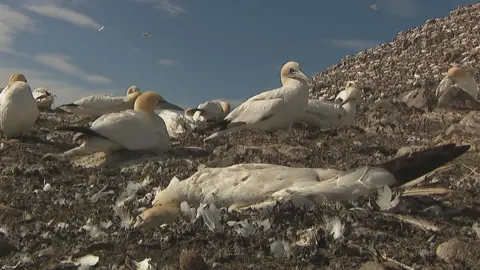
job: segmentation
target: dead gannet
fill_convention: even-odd
[[[344,172],[332,169],[294,168],[269,164],[240,164],[222,168],[204,168],[185,180],[181,181],[174,177],[167,188],[157,193],[152,203],[152,207],[146,210],[138,216],[134,227],[147,228],[171,222],[178,218],[180,205],[184,200],[190,205],[197,205],[201,203],[214,203],[218,208],[225,207],[230,209],[257,208],[272,206],[279,202],[291,201],[298,206],[308,204],[320,203],[326,200],[335,201],[354,200],[380,187],[387,185],[391,187],[399,186],[409,182],[451,161],[466,152],[471,146],[457,146],[453,144],[448,144],[401,156],[382,164],[374,166],[363,166]]]
[[[337,96],[334,103],[313,99],[309,99],[307,108],[304,114],[300,115],[299,121],[303,122],[309,126],[320,128],[333,128],[345,125],[350,125],[354,123],[356,114],[356,106],[361,103],[361,90],[354,81],[349,81],[346,85],[345,90],[341,91]]]
[[[36,103],[32,95],[31,87],[27,84],[25,76],[22,74],[15,74],[10,77],[8,86],[0,93],[0,129],[6,137],[11,137],[18,136],[31,130],[39,115],[39,111]]]
[[[59,106],[59,108],[65,111],[79,115],[93,117],[98,117],[105,114],[122,111],[133,108],[135,100],[141,95],[139,88],[135,86],[131,86],[126,90],[127,94],[126,96],[115,96],[100,94],[88,96],[80,99],[72,103]]]
[[[197,108],[190,108],[185,111],[185,115],[190,118],[197,122],[215,122],[223,120],[230,112],[231,110],[230,104],[226,101],[220,100],[212,100],[198,105]]]
[[[46,87],[41,87],[43,88],[38,88],[33,91],[32,94],[36,102],[37,106],[40,110],[49,110],[51,106],[54,102],[54,98],[57,97],[51,93]]]
[[[301,113],[305,112],[308,102],[308,98],[309,92],[307,83],[308,79],[306,75],[302,72],[299,63],[290,61],[283,66],[280,72],[282,87],[264,92],[250,98],[232,111],[219,124],[221,130],[207,137],[205,141],[233,132],[245,129],[256,129],[266,131],[273,131],[283,129],[291,130],[293,124]]]
[[[194,121],[188,117],[186,117],[183,113],[179,113],[175,111],[166,110],[162,110],[157,114],[164,120],[169,136],[172,138],[177,138],[181,134],[188,132],[193,131],[196,126]]]
[[[467,70],[459,66],[454,66],[448,70],[447,74],[440,82],[436,90],[436,95],[439,99],[443,93],[451,87],[455,85],[462,89],[470,95],[475,99],[478,100],[478,95],[480,91],[478,88],[477,82]]]
[[[42,158],[53,157],[62,159],[77,155],[78,156],[89,155],[98,152],[105,152],[107,153],[121,149],[136,150],[167,151],[170,147],[170,139],[164,121],[153,111],[159,106],[163,104],[173,105],[165,101],[157,92],[148,91],[139,96],[135,102],[133,110],[126,110],[121,112],[106,114],[94,121],[91,127],[80,127],[72,126],[62,127],[57,130],[71,131],[83,133],[83,135],[77,138],[86,140],[80,146],[60,154],[47,154]]]

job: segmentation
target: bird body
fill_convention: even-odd
[[[44,87],[40,88],[36,88],[32,93],[34,99],[35,99],[37,106],[40,110],[48,110],[54,102],[54,97],[48,89]]]
[[[436,95],[439,99],[443,94],[446,91],[451,87],[455,85],[457,86],[466,92],[476,100],[478,100],[480,91],[476,81],[468,71],[463,68],[459,66],[454,66],[448,70],[447,74],[440,82],[436,90]]]
[[[101,94],[88,96],[76,101],[72,103],[59,106],[59,108],[65,111],[79,115],[85,116],[96,117],[102,116],[102,115],[115,112],[120,112],[125,110],[132,109],[135,101],[141,94],[140,92],[136,92],[126,96],[117,96],[105,95]]]
[[[250,98],[241,104],[228,114],[221,123],[221,130],[211,135],[204,140],[207,141],[226,134],[244,129],[254,129],[266,131],[273,131],[283,129],[289,130],[300,114],[305,111],[308,103],[308,96],[309,94],[307,82],[308,78],[303,74],[298,63],[292,61],[287,63],[282,67],[281,74],[282,87],[264,92]]]
[[[31,130],[39,115],[39,111],[36,103],[32,95],[31,87],[25,81],[16,81],[10,83],[0,94],[0,129],[6,137],[11,137],[18,136]]]
[[[231,108],[229,103],[225,101],[221,100],[211,100],[213,101],[208,101],[204,103],[199,104],[197,108],[193,108],[185,110],[185,115],[191,119],[196,122],[216,122],[221,120],[225,118],[230,112]]]
[[[263,207],[272,206],[281,201],[290,200],[296,205],[313,204],[322,202],[326,200],[335,201],[354,200],[378,188],[386,185],[392,187],[405,184],[441,166],[468,151],[469,146],[456,146],[452,144],[447,144],[393,159],[380,165],[359,167],[344,172],[332,169],[293,168],[279,165],[265,164],[239,164],[223,168],[204,168],[185,180],[181,181],[174,177],[168,187],[156,194],[151,207],[137,217],[136,227],[154,227],[173,220],[181,202],[185,201],[190,205],[197,205],[201,203],[213,203],[218,207],[226,207],[230,209],[239,209],[247,207]]]
[[[180,134],[182,134],[188,131],[192,131],[195,127],[195,122],[191,118],[187,117],[183,114],[174,111],[166,110],[162,110],[157,114],[162,118],[165,123],[168,133],[170,137],[175,138]]]

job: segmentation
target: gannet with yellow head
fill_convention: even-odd
[[[18,136],[30,131],[39,116],[39,111],[36,103],[32,95],[31,89],[27,82],[26,77],[20,73],[16,73],[9,78],[9,82],[7,86],[0,94],[0,129],[6,137],[11,137]]]
[[[122,149],[133,150],[146,150],[165,151],[170,149],[170,139],[164,121],[154,112],[156,108],[161,107],[166,104],[166,107],[172,106],[159,94],[152,91],[148,91],[143,93],[136,99],[133,110],[126,110],[121,112],[106,114],[95,120],[89,128],[85,127],[68,126],[57,129],[61,130],[84,133],[78,139],[84,139],[82,145],[58,155],[52,154],[47,154],[44,158],[51,156],[62,159],[74,156],[80,156],[89,155],[98,152],[110,152]]]
[[[185,115],[191,119],[196,122],[214,122],[219,121],[223,119],[230,113],[231,109],[230,105],[227,101],[221,100],[212,100],[198,105],[197,108],[190,108],[185,111]]]
[[[436,90],[436,97],[440,98],[444,92],[448,90],[451,87],[455,85],[457,86],[466,92],[476,100],[478,99],[478,95],[480,91],[477,84],[476,80],[472,76],[466,69],[462,67],[457,65],[449,69],[446,76],[442,79],[438,86]]]
[[[207,137],[205,141],[233,132],[245,129],[254,129],[266,131],[272,131],[284,129],[290,130],[300,114],[304,112],[307,108],[309,91],[307,82],[308,78],[301,70],[300,64],[291,60],[283,66],[280,73],[282,87],[264,92],[250,98],[229,113],[219,125],[221,130]]]

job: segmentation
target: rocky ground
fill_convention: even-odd
[[[447,37],[462,45],[460,53],[471,52],[463,65],[478,59],[478,33],[479,5],[452,12],[449,17],[432,21],[422,27],[399,34],[393,42],[345,59],[338,64],[316,75],[312,82],[312,97],[329,97],[337,93],[347,80],[358,79],[367,90],[364,103],[360,106],[356,126],[323,131],[308,129],[298,125],[291,134],[280,132],[269,134],[247,131],[205,144],[200,137],[188,134],[179,139],[175,147],[198,147],[206,149],[154,157],[123,152],[110,160],[100,155],[69,162],[39,160],[46,153],[64,151],[73,147],[73,134],[55,132],[53,128],[79,120],[71,115],[49,112],[43,113],[32,132],[19,140],[1,140],[0,149],[0,261],[5,269],[77,269],[76,264],[60,263],[67,260],[74,261],[86,255],[99,256],[94,269],[136,269],[135,263],[151,257],[152,269],[176,269],[191,259],[195,260],[193,269],[204,269],[198,260],[202,258],[210,268],[225,269],[478,269],[480,262],[480,233],[475,224],[480,218],[480,168],[479,143],[480,112],[433,106],[431,110],[417,109],[399,101],[410,90],[424,89],[427,102],[449,64],[456,61],[451,58],[438,58],[436,54],[445,54],[440,47]],[[122,218],[112,209],[128,185],[150,179],[149,183],[142,185],[122,209],[136,217],[140,207],[148,207],[150,201],[142,198],[156,187],[166,187],[173,176],[183,179],[193,174],[199,166],[227,166],[239,163],[260,162],[300,167],[330,167],[342,170],[366,164],[374,165],[394,157],[400,148],[406,146],[431,146],[449,142],[472,145],[471,150],[444,169],[434,174],[420,184],[447,188],[450,192],[444,194],[414,195],[404,194],[395,208],[381,212],[375,204],[375,196],[356,202],[326,205],[305,209],[295,209],[288,205],[279,205],[275,210],[239,214],[222,211],[223,232],[210,232],[201,219],[193,223],[181,220],[174,224],[155,229],[135,230],[122,227]],[[272,228],[244,238],[227,225],[227,221],[269,220]],[[341,238],[335,239],[327,232],[327,221],[336,217],[346,226]],[[281,240],[290,246],[289,257],[275,258],[270,250],[271,242]],[[415,82],[414,71],[402,65],[413,66],[423,63],[424,74]],[[433,32],[427,29],[437,29],[440,36],[429,41]],[[461,35],[450,28],[469,32],[467,37]],[[367,64],[369,59],[382,59],[376,64]],[[437,60],[438,72],[430,65]],[[426,49],[431,50],[431,56],[420,52]],[[479,78],[480,70],[471,70]],[[414,53],[424,58],[415,59]],[[423,47],[423,39],[429,46]]]

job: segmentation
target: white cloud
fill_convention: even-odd
[[[362,40],[348,39],[344,40],[338,39],[333,39],[328,41],[328,42],[336,47],[347,48],[358,50],[364,50],[362,49],[372,48],[380,44],[380,42],[374,41]]]
[[[411,18],[417,16],[420,12],[420,8],[416,2],[416,0],[377,0],[377,7],[379,11],[385,10],[387,12],[397,16],[407,18]]]
[[[35,60],[57,71],[80,78],[90,83],[107,84],[111,82],[111,80],[105,77],[97,75],[89,74],[83,71],[71,63],[70,64],[71,58],[65,55],[59,54],[38,54],[34,56]]]
[[[7,5],[3,4],[0,4],[0,52],[15,53],[13,46],[15,37],[19,32],[24,31],[34,30],[35,23],[27,16],[14,10]]]
[[[28,69],[20,68],[10,68],[0,67],[0,82],[7,82],[9,77],[14,73],[19,72],[25,75],[29,84],[33,90],[40,87],[47,87],[56,95],[54,107],[58,106],[62,104],[70,103],[81,98],[89,95],[102,93],[107,94],[112,94],[116,92],[114,89],[89,89],[75,85],[52,74],[51,73]],[[0,85],[4,87],[4,84]]]
[[[62,20],[64,21],[80,27],[84,27],[96,29],[100,29],[101,25],[93,19],[83,14],[61,7],[51,4],[47,4],[43,5],[23,5],[24,8],[30,11],[38,14],[44,16],[55,19]]]
[[[178,61],[173,60],[169,59],[162,59],[158,60],[159,61],[157,62],[161,65],[169,67],[173,66],[178,65]]]
[[[179,1],[177,0],[132,0],[130,1],[145,3],[151,4],[156,8],[164,11],[172,15],[178,15],[183,13],[187,13],[186,9],[185,9],[175,3]]]

